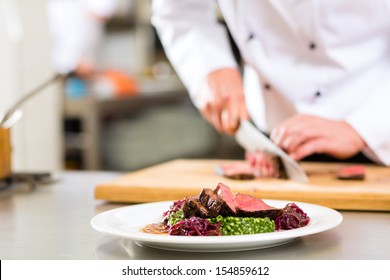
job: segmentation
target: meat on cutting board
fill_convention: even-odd
[[[344,166],[339,169],[337,173],[337,178],[341,180],[364,180],[365,178],[365,166],[363,165],[347,165],[349,166]]]
[[[257,177],[287,178],[287,174],[284,167],[282,160],[277,156],[261,151],[251,153],[247,152],[245,157],[247,161],[223,165],[218,166],[216,170],[217,174],[231,179],[246,180],[253,179]]]

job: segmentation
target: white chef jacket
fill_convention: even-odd
[[[238,47],[246,65],[252,70],[249,76],[257,78],[257,83],[245,88],[246,100],[249,112],[254,122],[263,130],[270,131],[277,123],[297,112],[309,114],[336,120],[345,120],[358,132],[368,145],[364,152],[368,157],[390,166],[390,1],[380,0],[367,1],[363,0],[274,0],[222,0],[217,3],[225,21]],[[223,67],[237,67],[224,28],[217,22],[214,1],[208,0],[154,0],[153,5],[153,13],[152,22],[156,27],[167,54],[187,88],[195,105],[202,82],[208,73]]]
[[[96,63],[96,54],[99,43],[103,35],[103,22],[93,17],[92,14],[104,18],[110,18],[115,11],[117,0],[49,0],[47,8],[48,10],[48,21],[51,35],[53,39],[53,63],[56,71],[63,74],[68,73],[74,70],[82,59],[86,60],[92,63]]]

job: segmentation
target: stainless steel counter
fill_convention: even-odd
[[[187,253],[166,251],[142,247],[129,240],[108,236],[95,231],[90,227],[90,221],[95,215],[104,211],[126,205],[109,203],[94,200],[94,187],[99,183],[110,180],[120,175],[120,173],[102,172],[67,172],[54,175],[55,182],[48,185],[44,185],[32,190],[22,185],[0,190],[0,259],[114,259],[271,259],[360,259],[364,260],[375,259],[390,259],[390,212],[370,212],[342,211],[344,222],[336,228],[325,232],[300,238],[289,244],[278,247],[237,253]]]

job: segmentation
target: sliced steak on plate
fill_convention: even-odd
[[[244,217],[259,217],[257,218],[269,217],[270,219],[274,219],[282,213],[282,209],[280,209],[267,205],[263,200],[254,197],[247,194],[243,194],[237,193],[235,197],[237,216]]]
[[[223,202],[223,204],[221,208],[220,215],[225,216],[235,216],[236,212],[236,203],[235,198],[229,187],[222,183],[219,183],[215,190],[214,191],[217,195]]]
[[[192,197],[187,199],[183,205],[183,211],[185,218],[189,218],[194,216],[204,218],[209,218],[210,216],[209,210],[199,202],[198,198],[194,197]]]
[[[208,209],[210,217],[210,218],[217,217],[220,213],[223,206],[224,202],[214,191],[208,188],[204,188],[201,192],[198,197],[198,199],[203,206]]]
[[[219,215],[225,217],[229,216],[246,217],[256,217],[260,218],[267,217],[274,219],[281,214],[282,209],[278,209],[270,206],[260,199],[247,194],[233,194],[228,186],[220,182],[214,190],[205,187],[201,192],[198,197],[193,197],[189,198],[184,202],[183,207],[184,216],[187,218],[194,216],[204,218],[213,218]]]

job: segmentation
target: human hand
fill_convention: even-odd
[[[279,167],[276,160],[274,155],[261,151],[250,152],[246,151],[245,156],[246,161],[247,161],[252,168],[255,174],[255,176],[260,177],[275,177],[275,178],[279,177]]]
[[[79,77],[84,79],[88,79],[89,78],[97,71],[95,65],[92,63],[84,59],[81,59],[81,60],[76,67],[74,71],[75,74]]]
[[[209,74],[206,81],[207,92],[201,92],[200,112],[204,118],[220,132],[230,134],[234,133],[238,128],[241,119],[249,119],[249,115],[246,108],[242,79],[238,70],[231,68],[222,68],[224,69],[217,70]]]
[[[367,145],[364,141],[354,129],[349,124],[344,121],[331,120],[309,115],[299,114],[286,120],[273,129],[271,133],[271,138],[276,144],[287,152],[293,159],[298,160],[315,153],[326,154],[340,159],[344,159],[352,156],[361,151]]]

